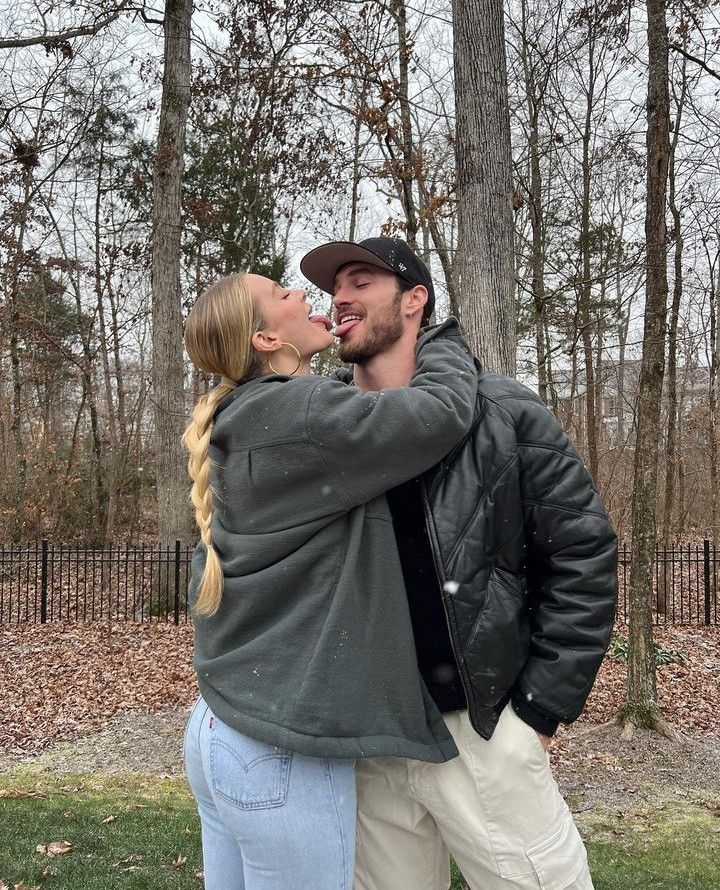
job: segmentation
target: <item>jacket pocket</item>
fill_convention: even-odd
[[[484,600],[479,614],[462,649],[466,668],[472,684],[475,703],[482,707],[495,707],[504,699],[525,664],[529,646],[529,629],[526,600],[526,584],[525,579],[494,568],[489,578]]]
[[[587,864],[587,857],[583,842],[568,809],[564,807],[558,824],[544,837],[537,840],[525,852],[534,869],[542,890],[564,890],[571,887],[581,890],[593,890]]]
[[[287,799],[292,754],[276,746],[251,739],[236,731],[216,719],[213,726],[210,747],[210,771],[213,790],[222,798],[243,810],[266,809],[282,806]]]

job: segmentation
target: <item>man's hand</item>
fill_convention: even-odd
[[[536,731],[536,734],[545,751],[548,750],[552,741],[552,738],[541,733]]]

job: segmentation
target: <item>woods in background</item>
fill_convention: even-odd
[[[169,160],[159,135],[165,36],[162,11],[137,3],[87,2],[39,11],[33,2],[0,5],[0,36],[0,537],[17,542],[41,538],[96,543],[190,534],[158,517],[156,474],[186,419],[181,404],[165,434],[153,390],[153,367],[184,394],[186,410],[210,382],[157,357],[162,332],[178,347],[182,314],[210,279],[246,267],[297,283],[296,255],[324,238],[362,238],[383,230],[404,237],[431,263],[439,289],[438,317],[458,312],[470,329],[480,315],[471,264],[493,266],[463,241],[474,218],[462,202],[486,157],[481,152],[456,175],[456,140],[485,131],[461,97],[468,84],[501,84],[497,34],[486,34],[487,45],[452,39],[453,16],[499,14],[492,2],[356,3],[263,0],[166,5],[189,16],[192,66],[184,150],[179,230],[170,228],[179,250],[178,280],[155,268],[178,312],[166,319],[153,303],[153,215],[157,237],[162,207],[153,204],[153,179]],[[645,326],[647,263],[646,242],[648,34],[645,4],[507,0],[504,33],[512,169],[509,183],[486,182],[487,220],[506,218],[513,232],[493,223],[487,255],[514,260],[514,314],[501,323],[510,354],[517,340],[517,375],[538,391],[577,442],[621,534],[629,533],[643,344],[661,338],[665,370],[658,423],[657,537],[670,541],[718,532],[718,288],[720,284],[720,148],[717,138],[719,6],[712,2],[667,3],[668,43],[667,232],[663,237],[667,316],[656,330]],[[184,492],[174,492],[168,514],[180,517]],[[467,221],[458,248],[458,219]]]

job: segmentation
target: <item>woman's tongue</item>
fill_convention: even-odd
[[[352,319],[337,326],[334,333],[336,337],[343,338],[363,320],[360,319]]]

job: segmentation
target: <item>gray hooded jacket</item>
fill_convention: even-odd
[[[453,319],[417,341],[417,369],[408,388],[366,393],[327,378],[267,376],[239,386],[217,409],[210,447],[214,501],[212,532],[225,577],[222,603],[215,617],[195,617],[195,663],[202,695],[219,719],[249,736],[302,754],[337,757],[404,756],[435,762],[451,759],[458,752],[418,673],[406,595],[385,491],[430,468],[470,430],[477,389],[477,370]],[[191,601],[204,568],[205,548],[199,543],[192,562]]]

